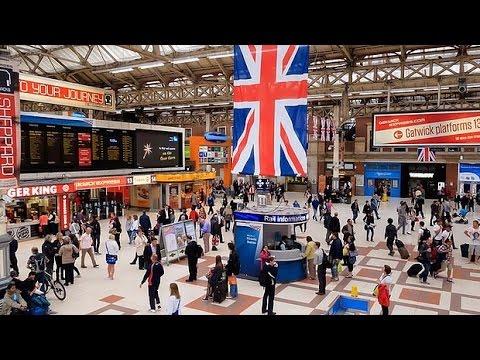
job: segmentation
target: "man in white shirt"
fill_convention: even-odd
[[[82,268],[86,268],[85,263],[84,265],[85,254],[88,253],[92,261],[93,267],[95,268],[99,266],[97,265],[95,260],[93,252],[92,243],[93,245],[93,239],[91,235],[91,231],[92,231],[91,227],[87,227],[84,234],[80,237],[80,248],[82,252],[81,259],[81,266]]]
[[[472,262],[471,261],[472,255],[475,254],[474,263],[479,266],[480,250],[480,236],[479,221],[475,219],[472,223],[472,227],[464,231],[464,233],[470,240],[469,244],[468,263]]]

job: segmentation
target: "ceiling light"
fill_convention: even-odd
[[[172,64],[178,64],[192,62],[199,61],[199,59],[198,57],[194,57],[192,58],[188,58],[172,60],[171,61]]]
[[[113,74],[121,73],[126,72],[133,71],[134,69],[130,67],[128,68],[124,68],[114,69],[110,71]]]
[[[138,66],[139,69],[146,69],[151,68],[164,66],[165,64],[162,62],[152,62],[154,63],[149,63],[143,64]]]
[[[208,56],[209,59],[224,58],[233,56],[233,53],[223,53],[225,54],[220,54],[212,55]]]

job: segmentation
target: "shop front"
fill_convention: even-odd
[[[70,223],[73,200],[73,184],[48,184],[39,186],[27,186],[12,188],[7,190],[7,195],[13,200],[6,204],[7,232],[17,240],[22,240],[27,239],[41,235],[39,218],[43,214],[50,214],[54,212],[58,218],[56,222],[48,225],[48,233],[54,233],[68,229]]]
[[[480,164],[474,164],[460,163],[459,166],[459,172],[458,176],[459,184],[459,190],[458,188],[460,194],[467,193],[469,192],[476,195],[480,193]]]
[[[197,193],[197,199],[201,199],[199,195],[202,189],[207,193],[209,187],[216,176],[216,172],[187,172],[189,173],[166,174],[163,173],[154,175],[156,184],[151,186],[151,208],[158,209],[166,205],[170,206],[174,209],[191,208],[192,204],[191,200],[193,193]]]
[[[402,179],[401,172],[402,168],[400,163],[367,163],[365,165],[365,196],[372,196],[381,186],[386,192],[388,197],[401,197],[401,183]]]
[[[430,199],[438,197],[438,192],[440,188],[445,187],[446,181],[446,164],[415,163],[411,164],[402,164],[401,169],[402,167],[401,197],[409,197],[411,193],[412,189],[423,188],[425,194],[425,198]]]

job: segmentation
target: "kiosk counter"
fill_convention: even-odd
[[[306,279],[305,261],[301,253],[302,245],[290,239],[294,226],[306,223],[309,219],[308,209],[279,206],[250,206],[241,210],[235,211],[234,216],[235,224],[234,241],[241,265],[239,277],[254,280],[258,279],[260,272],[260,252],[265,244],[269,247],[271,255],[275,257],[279,267],[277,282],[291,282]],[[282,238],[288,238],[286,251],[277,249]]]

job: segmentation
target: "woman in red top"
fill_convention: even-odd
[[[382,308],[382,315],[388,315],[388,309],[390,305],[390,289],[392,282],[391,271],[391,267],[388,265],[384,265],[383,273],[379,280],[377,281],[378,285],[378,301]]]
[[[265,245],[264,246],[260,253],[260,264],[261,270],[262,270],[264,266],[268,259],[271,255],[268,249],[268,247],[269,246]]]

